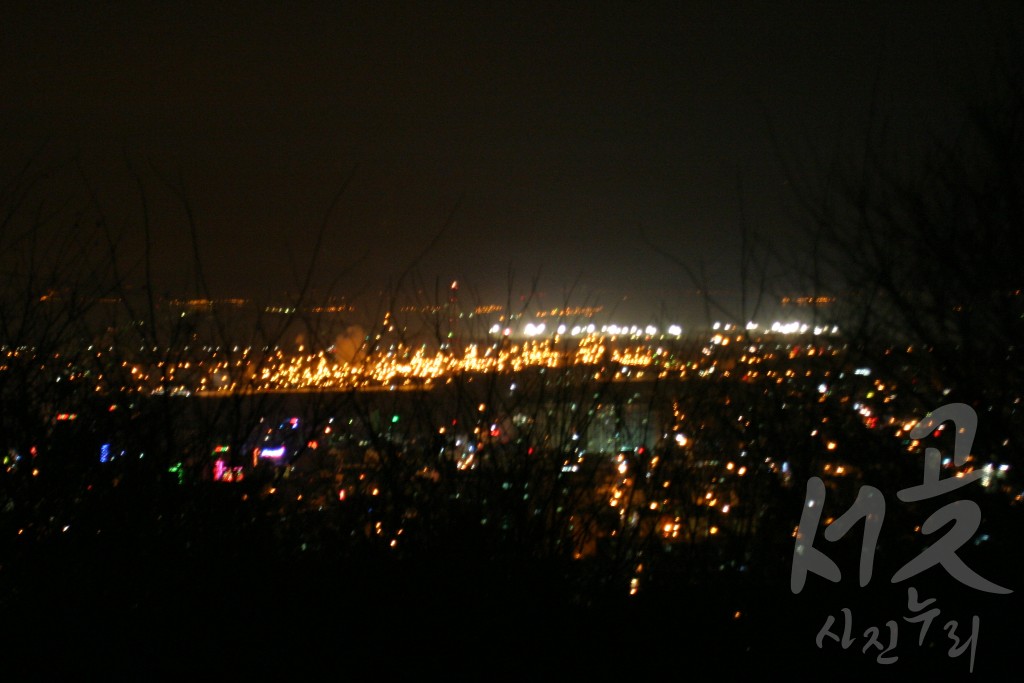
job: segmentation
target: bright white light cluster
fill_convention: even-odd
[[[771,331],[780,334],[803,334],[812,329],[808,324],[797,321],[793,321],[785,323],[774,321],[771,326]],[[838,326],[813,326],[813,335],[834,334],[838,333]],[[748,323],[748,329],[751,329]]]

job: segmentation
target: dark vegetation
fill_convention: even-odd
[[[45,173],[32,164],[3,187],[0,357],[0,612],[4,661],[21,667],[125,668],[142,677],[205,665],[227,672],[314,670],[341,677],[354,665],[450,669],[485,663],[477,673],[534,669],[543,656],[567,672],[685,673],[795,667],[806,661],[844,670],[889,671],[857,651],[817,651],[812,642],[826,615],[850,605],[861,628],[906,615],[906,588],[887,579],[930,540],[913,531],[938,505],[898,503],[895,491],[920,482],[923,462],[889,431],[868,428],[849,405],[878,379],[889,386],[873,404],[879,417],[921,415],[943,403],[962,400],[976,408],[980,426],[974,453],[1011,466],[999,492],[961,491],[982,506],[987,541],[963,549],[963,560],[994,582],[1019,589],[1021,416],[1024,285],[1018,263],[1024,224],[1024,106],[1018,82],[967,122],[954,140],[940,139],[911,167],[893,166],[886,139],[871,137],[857,172],[839,168],[813,197],[806,285],[841,302],[813,315],[844,332],[791,350],[742,330],[731,347],[714,349],[717,374],[657,375],[638,383],[616,380],[622,367],[603,355],[595,364],[491,373],[462,372],[428,390],[315,392],[298,396],[247,391],[278,348],[292,352],[296,333],[310,349],[328,350],[351,324],[308,313],[316,305],[306,276],[284,315],[263,308],[183,310],[153,281],[151,229],[144,214],[121,231],[94,202],[65,203],[48,195]],[[807,481],[832,460],[832,439],[853,475],[829,481],[829,508],[838,516],[865,482],[881,489],[888,505],[871,588],[857,589],[854,579],[860,528],[826,550],[845,571],[841,587],[815,579],[799,597],[788,592],[794,537]],[[979,671],[1007,660],[1021,628],[1012,620],[1019,598],[973,594],[936,568],[914,584],[961,621],[980,613]],[[212,482],[213,447],[229,446],[229,466],[246,466],[261,429],[297,416],[302,434],[290,467],[260,464],[238,483]],[[449,345],[445,318],[427,315],[418,325],[376,319],[355,359],[369,363],[393,343]],[[209,356],[214,347],[234,389],[214,398],[174,395],[179,382],[156,370]],[[618,506],[609,505],[618,459],[580,451],[603,428],[618,434],[631,483]],[[916,652],[901,628],[900,672],[966,667],[938,645]],[[663,353],[683,363],[706,361],[706,337],[665,342]],[[453,455],[455,434],[474,434],[481,445],[472,467]],[[744,371],[744,349],[761,344],[764,360],[756,377]],[[198,247],[193,268],[196,299],[208,299]],[[459,343],[493,339],[466,322]],[[402,275],[387,310],[415,290]],[[705,490],[732,504],[727,514],[701,499]],[[183,200],[186,238],[196,241],[197,228]],[[142,392],[134,368],[157,372]],[[100,463],[101,445],[110,443],[115,457]],[[677,519],[677,536],[667,538],[663,527]],[[430,303],[444,309],[444,290]]]

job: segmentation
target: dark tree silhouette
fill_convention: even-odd
[[[979,444],[988,456],[1023,466],[1024,434],[1021,405],[1024,382],[1024,273],[1019,264],[1024,244],[1024,74],[1018,60],[1001,63],[993,80],[997,84],[966,109],[962,120],[940,132],[919,131],[919,139],[895,138],[879,112],[873,117],[856,163],[837,163],[813,182],[805,183],[801,198],[811,218],[804,240],[803,289],[835,298],[836,304],[815,311],[817,318],[839,325],[862,361],[899,380],[903,391],[914,395],[922,411],[959,399],[976,408],[983,423]]]

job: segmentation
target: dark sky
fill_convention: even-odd
[[[813,156],[830,159],[861,136],[876,82],[876,108],[892,120],[896,138],[953,120],[988,73],[992,54],[1009,40],[1006,27],[1022,19],[1016,4],[961,2],[732,3],[446,3],[37,3],[5,8],[0,23],[0,139],[5,174],[31,155],[70,169],[75,158],[111,215],[138,210],[126,159],[146,178],[168,288],[185,288],[191,255],[182,218],[157,176],[183,179],[201,224],[201,244],[218,295],[269,295],[295,288],[289,257],[305,261],[332,197],[352,173],[319,259],[322,284],[365,255],[339,282],[339,294],[375,288],[395,277],[426,248],[461,198],[450,225],[417,267],[426,277],[474,283],[484,300],[503,301],[508,267],[516,271],[517,290],[538,271],[549,304],[578,279],[574,301],[623,306],[633,313],[689,311],[684,272],[644,244],[640,232],[694,263],[703,258],[719,289],[735,290],[740,199],[750,227],[785,246],[798,214],[778,160],[780,153],[808,174]]]

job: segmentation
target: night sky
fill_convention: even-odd
[[[5,177],[31,157],[56,169],[49,186],[56,195],[80,187],[79,168],[111,218],[138,216],[139,197],[127,168],[136,168],[147,184],[167,291],[188,293],[191,253],[183,216],[162,178],[183,182],[200,222],[202,248],[217,296],[275,296],[296,288],[290,258],[305,264],[332,198],[351,175],[319,258],[321,286],[341,275],[335,294],[365,295],[396,279],[452,217],[449,227],[417,266],[426,281],[459,279],[484,302],[504,303],[508,269],[514,267],[517,293],[539,272],[546,303],[554,305],[575,282],[574,303],[597,303],[639,317],[660,311],[687,318],[696,310],[685,273],[645,244],[640,232],[679,257],[706,263],[716,289],[734,293],[741,202],[750,228],[788,247],[800,216],[779,157],[802,174],[812,174],[815,158],[826,161],[856,149],[872,107],[891,121],[892,140],[954,122],[990,76],[993,55],[1009,42],[1010,25],[1022,26],[1018,6],[993,2],[821,3],[502,3],[451,1],[419,4],[373,3],[98,3],[5,5],[0,23],[0,143]]]

